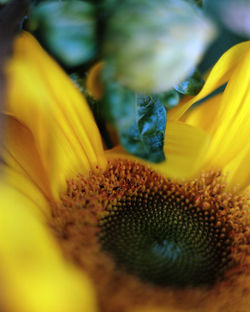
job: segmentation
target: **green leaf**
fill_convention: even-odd
[[[113,123],[116,128],[120,138],[121,143],[128,152],[136,156],[152,162],[162,162],[165,158],[163,150],[166,124],[166,111],[163,105],[160,101],[158,97],[138,94],[122,86],[116,82],[109,82],[106,86],[106,90],[102,104],[105,118]]]
[[[43,41],[59,60],[68,66],[76,66],[91,59],[96,54],[95,25],[95,9],[94,5],[83,1],[72,0],[70,1],[50,1],[42,2],[36,6],[31,11],[31,16],[29,24],[29,28],[33,31],[36,31]]]
[[[204,79],[203,81],[201,74],[200,75],[199,71],[195,70],[186,80],[180,83],[174,87],[176,91],[177,91],[182,94],[187,95],[195,95],[200,91],[204,84]]]
[[[177,91],[173,90],[172,90],[170,91],[169,91],[159,94],[160,101],[162,102],[166,110],[168,110],[178,105],[180,101],[181,98],[179,93]]]
[[[107,0],[103,1],[99,1],[98,4],[97,4],[100,9],[107,12],[111,12],[119,5],[120,1],[118,0]]]

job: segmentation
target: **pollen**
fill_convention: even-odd
[[[175,287],[184,300],[187,295],[191,304],[190,296],[204,298],[204,286],[207,292],[212,292],[222,285],[233,285],[237,283],[241,272],[249,271],[250,238],[248,205],[248,196],[227,192],[226,178],[218,171],[204,172],[197,179],[187,182],[177,183],[163,177],[142,164],[127,160],[116,160],[109,163],[105,170],[98,169],[90,172],[88,176],[78,175],[75,179],[68,181],[67,193],[61,197],[61,203],[53,208],[52,228],[66,256],[76,263],[91,276],[97,286],[98,297],[103,311],[123,311],[136,305],[145,303],[163,306],[179,300],[169,291]],[[181,292],[188,288],[188,292]],[[198,302],[192,303],[197,306]]]

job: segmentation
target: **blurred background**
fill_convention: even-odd
[[[154,162],[159,162],[164,159],[163,148],[165,127],[167,120],[167,111],[180,102],[183,96],[198,94],[204,83],[203,76],[216,62],[223,53],[235,44],[250,39],[250,0],[92,0],[0,0],[0,104],[4,103],[4,64],[11,55],[14,38],[23,30],[31,32],[45,49],[64,69],[88,100],[107,147],[113,147],[108,129],[112,128],[123,146],[130,153]],[[102,100],[95,98],[85,84],[93,66],[101,61],[106,65],[99,74],[103,89]]]
[[[130,16],[134,9],[134,4],[139,4],[141,10],[144,15],[143,5],[151,4],[151,9],[158,7],[163,13],[165,4],[169,2],[168,0],[157,1],[147,0],[142,1],[92,0],[84,1],[78,0],[0,0],[0,61],[1,69],[5,59],[11,52],[11,45],[15,34],[22,29],[30,30],[34,34],[49,53],[69,72],[77,71],[80,66],[83,72],[89,67],[89,63],[94,63],[98,58],[98,54],[103,53],[103,41],[110,41],[105,31],[113,35],[112,31],[107,30],[107,22],[115,11],[121,6],[121,3],[128,3],[119,10]],[[186,0],[185,2],[198,7],[203,11],[205,17],[209,18],[216,28],[216,34],[206,42],[205,47],[198,65],[202,72],[211,67],[221,55],[225,51],[236,43],[249,39],[250,35],[250,0]],[[181,24],[181,18],[176,23],[170,15],[168,17],[170,21],[161,23],[163,29],[171,28],[177,23]],[[115,25],[123,34],[125,28],[129,28],[130,32],[136,31],[127,24]],[[150,28],[154,22],[152,17],[152,21],[147,21]],[[182,41],[184,49],[187,43]],[[138,24],[143,24],[142,18]],[[199,21],[195,26],[199,27]],[[186,18],[183,13],[182,19]],[[180,8],[184,4],[179,4]],[[190,22],[190,32],[192,26]]]

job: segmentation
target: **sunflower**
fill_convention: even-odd
[[[169,112],[164,150],[167,160],[161,164],[152,165],[128,155],[119,146],[111,150],[104,151],[100,134],[86,102],[79,91],[60,68],[44,51],[30,34],[24,33],[15,41],[14,54],[7,67],[7,86],[5,112],[5,128],[2,159],[0,238],[1,280],[1,305],[7,311],[29,312],[126,311],[247,311],[250,299],[249,226],[249,183],[250,179],[248,167],[250,153],[249,88],[250,42],[242,43],[227,51],[213,68],[201,92],[195,98],[185,98],[179,106]],[[225,91],[195,108],[190,107],[228,80]]]

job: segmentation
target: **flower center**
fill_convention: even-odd
[[[245,283],[244,289],[249,289],[250,261],[249,204],[247,195],[226,192],[225,178],[218,172],[206,172],[190,182],[177,183],[164,178],[145,166],[129,160],[112,160],[105,170],[96,169],[86,176],[80,175],[69,181],[67,191],[61,198],[61,202],[52,206],[52,215],[51,226],[66,257],[82,268],[91,278],[95,284],[101,311],[128,311],[139,305],[156,306],[163,307],[163,310],[170,305],[190,305],[190,312],[204,301],[204,291],[212,293],[214,300],[207,299],[207,303],[213,309],[214,302],[221,302],[224,310],[222,289],[227,289],[229,297],[237,302],[243,291],[235,285]],[[211,285],[215,281],[213,287],[181,287],[188,286]],[[174,292],[165,286],[179,287]],[[238,310],[235,306],[231,310]]]
[[[102,248],[112,256],[119,267],[138,276],[142,279],[163,286],[171,285],[178,286],[208,284],[213,282],[221,276],[230,261],[230,240],[229,235],[231,227],[223,222],[214,209],[206,210],[189,203],[190,199],[177,191],[169,193],[170,183],[164,182],[154,192],[157,180],[144,191],[131,196],[126,195],[109,208],[108,214],[101,219],[99,223],[101,228],[99,238]]]

